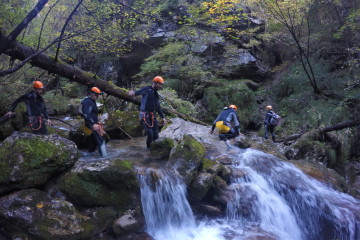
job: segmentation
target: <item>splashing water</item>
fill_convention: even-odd
[[[309,177],[289,163],[280,160],[272,156],[253,149],[240,150],[233,158],[232,169],[244,172],[241,177],[232,177],[229,189],[232,194],[228,201],[226,211],[226,217],[214,220],[196,219],[186,198],[186,187],[176,175],[172,172],[157,170],[155,179],[153,170],[140,176],[142,202],[148,233],[158,240],[236,240],[259,239],[294,240],[326,240],[331,239],[354,240],[360,239],[360,201],[355,199],[348,195],[334,190],[316,180]]]
[[[147,226],[148,233],[153,236],[156,240],[200,240],[204,239],[213,240],[222,239],[215,236],[219,235],[219,231],[215,228],[210,228],[203,223],[198,226],[195,223],[195,218],[186,197],[186,186],[180,182],[179,178],[175,178],[173,174],[165,174],[162,172],[157,172],[156,175],[158,178],[154,179],[152,174],[142,175],[139,176],[141,187],[141,199]]]

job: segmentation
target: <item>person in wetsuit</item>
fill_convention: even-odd
[[[164,79],[160,76],[156,76],[153,80],[151,86],[147,86],[140,89],[136,91],[130,90],[128,94],[132,96],[142,95],[142,99],[140,109],[140,114],[139,116],[141,124],[145,130],[147,134],[147,140],[146,142],[147,148],[150,148],[150,144],[158,138],[159,133],[158,124],[155,112],[159,114],[163,121],[164,125],[166,125],[166,120],[159,103],[159,97],[158,90],[161,90],[164,83]]]
[[[48,134],[46,124],[51,125],[51,121],[48,114],[43,97],[40,95],[43,95],[43,90],[44,86],[42,82],[38,81],[34,81],[32,87],[33,85],[33,90],[28,93],[23,95],[14,101],[11,106],[10,111],[5,115],[11,116],[15,110],[15,109],[20,102],[25,102],[27,108],[28,122],[31,129],[34,134],[39,134],[44,135]]]
[[[82,106],[82,115],[84,119],[85,123],[85,127],[84,131],[90,133],[91,141],[89,151],[90,153],[95,152],[97,148],[100,156],[106,156],[107,154],[106,150],[105,141],[103,138],[104,131],[101,123],[99,123],[98,116],[99,111],[98,110],[96,102],[100,94],[103,94],[98,87],[92,87],[88,92],[88,96],[84,98],[81,102]]]
[[[219,135],[220,140],[224,140],[234,138],[240,134],[240,126],[237,115],[236,116],[237,107],[234,105],[230,105],[229,107],[225,108],[224,109],[215,120],[211,129],[210,133],[213,134],[215,127],[218,129]]]

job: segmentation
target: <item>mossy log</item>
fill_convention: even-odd
[[[324,133],[334,131],[341,130],[345,128],[348,128],[360,125],[360,119],[359,119],[352,121],[344,122],[331,126],[323,128],[320,128],[320,133]],[[278,142],[285,142],[295,140],[301,137],[301,136],[305,134],[306,133],[300,133],[302,134],[297,134],[289,136],[281,140],[275,141]]]
[[[103,80],[94,74],[86,72],[79,68],[75,66],[59,61],[55,61],[54,58],[42,53],[40,53],[33,58],[30,62],[31,65],[38,67],[49,72],[66,78],[72,81],[77,82],[83,85],[91,87],[95,86],[99,88],[103,91],[110,95],[120,98],[124,100],[135,104],[140,105],[141,101],[140,97],[132,97],[128,95],[128,90],[123,88],[118,87],[111,83]],[[23,60],[32,55],[37,51],[29,47],[15,41],[13,41],[8,48],[4,53],[9,56],[15,59]],[[202,124],[207,125],[199,120],[178,112],[175,110],[168,108],[164,108],[165,113],[174,115],[184,119],[192,122]],[[0,42],[4,41],[7,39],[0,35]]]

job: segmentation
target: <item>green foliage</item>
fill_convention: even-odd
[[[160,75],[167,76],[166,84],[177,91],[180,96],[184,98],[193,98],[197,93],[193,90],[202,85],[204,82],[211,78],[211,73],[206,69],[205,60],[193,54],[189,46],[184,42],[170,42],[153,55],[144,61],[146,62],[141,67],[141,72],[137,76],[147,80],[155,75]]]
[[[59,115],[66,114],[68,111],[69,113],[70,108],[69,104],[70,100],[68,97],[61,95],[55,94],[57,93],[53,90],[48,92],[44,95],[44,97],[48,109],[51,108],[55,114]]]
[[[297,62],[288,68],[285,72],[281,73],[282,80],[274,84],[267,94],[273,97],[277,103],[275,109],[283,118],[281,127],[281,131],[286,135],[291,135],[300,131],[307,131],[313,128],[330,126],[353,119],[355,116],[350,107],[355,103],[359,101],[360,97],[356,86],[347,87],[352,78],[347,70],[332,72],[330,66],[330,62],[325,60],[320,59],[313,65],[315,74],[321,79],[320,86],[330,97],[334,95],[336,98],[330,98],[325,101],[322,98],[318,99],[311,93],[311,88],[306,82],[304,74],[301,70],[301,65]]]
[[[166,98],[166,102],[164,102],[165,105],[169,105],[169,107],[174,109],[179,112],[189,116],[193,116],[196,112],[196,110],[194,106],[191,102],[180,99],[177,94],[176,91],[170,88],[166,88],[161,91],[161,95]]]
[[[203,106],[206,106],[208,113],[209,121],[213,121],[226,105],[235,104],[238,108],[237,114],[239,115],[240,123],[246,126],[255,117],[256,113],[256,101],[255,94],[245,85],[243,81],[235,81],[219,80],[218,85],[216,86],[210,87],[205,90],[205,95],[203,99]]]

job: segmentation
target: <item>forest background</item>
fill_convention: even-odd
[[[136,101],[127,98],[126,91],[131,88],[138,88],[148,84],[155,75],[162,75],[166,80],[165,89],[160,92],[164,99],[162,104],[180,113],[206,123],[210,124],[225,105],[234,104],[238,106],[242,132],[263,135],[264,106],[271,104],[282,119],[281,124],[275,131],[280,138],[350,121],[358,120],[360,116],[360,61],[360,12],[358,0],[321,1],[301,0],[256,0],[217,0],[206,1],[198,0],[131,0],[81,0],[77,1],[63,0],[0,0],[0,76],[1,81],[0,114],[6,114],[12,101],[29,89],[33,80],[38,79],[46,84],[45,98],[52,115],[67,115],[71,113],[73,99],[81,99],[86,93],[87,86],[98,86],[112,96],[107,99],[108,111],[125,111],[136,110]],[[307,152],[314,148],[323,149],[323,157],[318,160],[342,173],[347,163],[360,163],[360,127],[352,127],[326,135],[316,136],[304,144]],[[0,132],[2,140],[10,134],[8,130]]]

